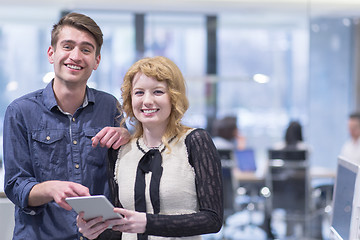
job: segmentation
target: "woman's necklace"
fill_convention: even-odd
[[[147,148],[152,149],[160,149],[160,147],[164,144],[160,143],[158,146],[150,147],[146,144],[145,144]]]
[[[146,148],[151,149],[149,150],[154,149],[158,149],[162,154],[166,148],[166,147],[162,142],[156,147],[148,147],[143,138],[142,140],[142,144],[146,146]],[[147,151],[144,150],[141,146],[139,142],[139,139],[141,138],[137,138],[136,143],[137,146],[139,150],[140,150],[145,154]],[[169,145],[176,137],[176,135],[172,137],[168,142]]]
[[[143,138],[143,142],[148,149],[159,149],[163,144],[161,140],[159,145],[158,143],[158,146],[152,146],[149,144],[147,142],[145,138]]]
[[[152,149],[156,149],[160,151],[161,152],[163,152],[165,149],[165,145],[164,147],[162,141],[158,146],[154,147],[149,147],[145,142],[143,138],[142,141],[142,142],[146,147],[147,148],[151,150]],[[141,147],[139,141],[139,137],[136,141],[137,147],[144,153],[148,152],[146,151]]]

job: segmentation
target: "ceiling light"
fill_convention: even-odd
[[[256,74],[253,76],[253,80],[258,83],[263,83],[261,84],[267,83],[271,80],[270,79],[267,75],[261,74]]]

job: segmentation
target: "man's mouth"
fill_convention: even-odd
[[[81,70],[82,68],[82,67],[74,65],[68,64],[64,64],[69,68],[75,70]]]

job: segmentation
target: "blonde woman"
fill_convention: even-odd
[[[218,154],[209,134],[204,129],[195,129],[182,125],[181,120],[188,107],[188,101],[186,95],[185,81],[178,67],[166,57],[142,58],[130,68],[125,77],[122,87],[123,110],[128,119],[134,123],[135,131],[129,143],[121,147],[118,153],[114,173],[114,190],[119,201],[114,211],[123,215],[125,218],[103,222],[100,217],[87,222],[83,220],[83,214],[79,214],[77,222],[81,233],[89,239],[97,238],[109,225],[113,225],[112,230],[122,232],[122,239],[157,239],[161,237],[190,237],[186,239],[201,239],[200,235],[219,231],[223,222],[223,201],[221,167]]]

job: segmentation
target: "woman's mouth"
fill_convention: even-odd
[[[142,109],[141,111],[146,114],[149,114],[154,113],[158,111],[158,109]]]

